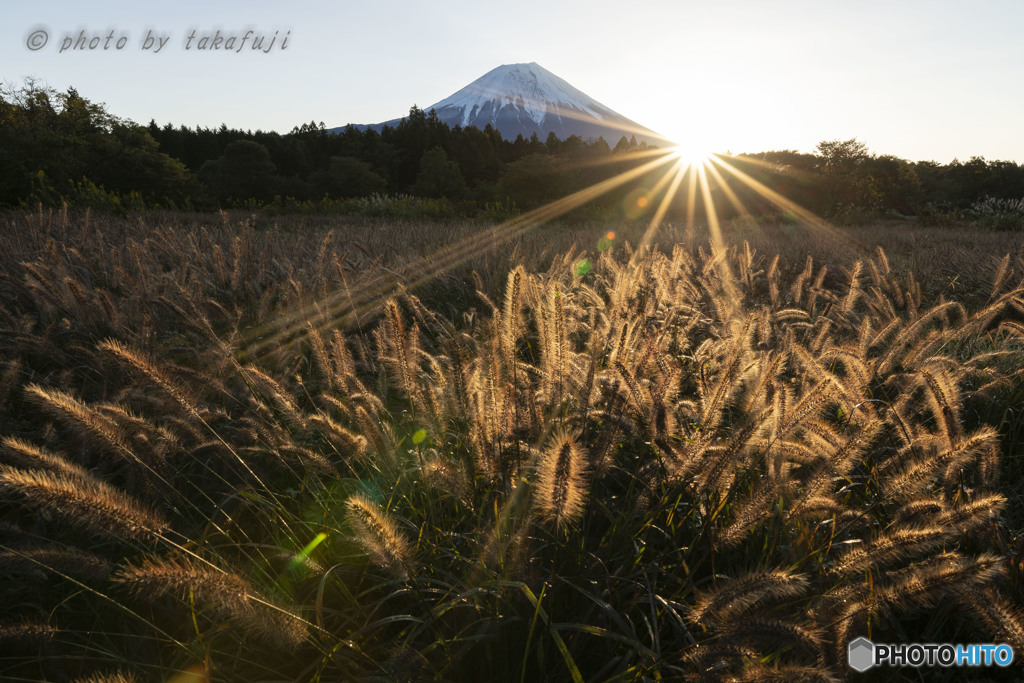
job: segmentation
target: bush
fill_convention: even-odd
[[[1024,229],[1024,199],[1002,199],[986,196],[985,198],[974,203],[970,210],[971,215],[975,217],[979,225],[995,230],[1019,230]]]
[[[376,193],[357,200],[354,213],[359,215],[388,218],[407,219],[429,218],[434,219],[444,219],[456,217],[457,213],[451,200],[444,198],[422,198],[409,195],[384,195]]]
[[[126,194],[107,190],[103,185],[99,185],[84,177],[62,193],[54,188],[43,171],[39,171],[33,179],[33,191],[28,200],[27,205],[38,205],[54,208],[67,205],[79,208],[121,215],[134,211],[142,211],[146,209],[146,204],[139,192],[131,191]]]
[[[947,227],[962,222],[964,219],[963,211],[946,202],[936,203],[928,202],[915,208],[915,214],[922,225],[928,227]]]

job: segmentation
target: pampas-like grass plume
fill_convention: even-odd
[[[975,588],[962,591],[960,601],[967,609],[973,612],[991,635],[993,642],[1005,642],[1010,644],[1016,652],[1024,651],[1024,614],[1019,605],[1015,605],[992,588]]]
[[[28,470],[44,470],[52,473],[71,477],[85,478],[90,476],[84,468],[67,460],[63,456],[48,451],[26,441],[13,437],[5,437],[1,443],[0,457],[16,467]]]
[[[417,363],[420,356],[419,329],[415,323],[411,329],[406,328],[400,308],[394,298],[386,301],[384,325],[375,333],[381,353],[381,359],[387,368],[395,386],[419,408],[423,408],[420,395]]]
[[[297,430],[306,426],[305,416],[296,404],[293,396],[272,377],[262,370],[254,366],[244,368],[244,375],[247,379],[259,393],[262,401],[268,408],[272,406],[276,409],[284,424]]]
[[[729,624],[755,609],[774,602],[794,599],[806,593],[810,585],[806,576],[779,570],[754,572],[728,582],[700,596],[689,617],[693,623]]]
[[[993,428],[985,426],[964,437],[954,446],[927,457],[920,456],[909,461],[901,472],[888,478],[888,488],[893,495],[908,496],[929,485],[934,472],[941,468],[949,469],[965,462],[972,458],[978,458],[983,465],[987,460],[993,460],[998,457],[999,439],[998,434]]]
[[[85,403],[69,393],[56,389],[51,389],[34,384],[26,387],[25,392],[28,397],[65,424],[83,439],[108,449],[130,461],[139,461],[138,457],[129,449],[129,435],[111,419],[96,408]]]
[[[26,471],[3,466],[0,470],[0,494],[17,501],[20,506],[53,517],[95,536],[121,538],[146,542],[156,541],[167,527],[167,523],[157,514],[115,488],[94,477],[76,478],[44,471]]]
[[[789,622],[777,619],[756,617],[743,619],[723,634],[723,638],[733,642],[743,642],[762,649],[783,646],[789,650],[809,655],[813,660],[819,652],[822,644],[821,634],[814,630],[810,630]]]
[[[509,272],[507,280],[505,300],[502,315],[501,341],[503,354],[513,361],[516,349],[516,343],[520,333],[521,324],[521,310],[522,304],[521,295],[525,285],[526,274],[523,268],[519,266]]]
[[[18,649],[37,648],[40,643],[50,640],[60,631],[48,624],[33,622],[23,622],[14,624],[8,623],[0,623],[0,649],[4,649],[8,652],[12,652]]]
[[[160,387],[194,417],[198,417],[199,413],[196,400],[185,387],[170,377],[151,360],[118,340],[110,339],[100,343],[99,348],[112,354],[122,361],[139,371]]]
[[[408,578],[412,564],[412,551],[410,542],[399,531],[393,520],[372,501],[364,495],[357,492],[346,501],[349,521],[355,533],[355,540],[367,553],[375,564],[385,569],[394,576],[401,579]]]
[[[34,548],[32,549],[18,549],[0,553],[0,574],[11,576],[20,575],[45,575],[50,572],[95,581],[103,580],[114,570],[110,562],[94,554],[74,549],[50,548]]]
[[[876,592],[875,598],[879,605],[897,607],[905,609],[912,606],[931,606],[943,599],[960,595],[965,591],[982,588],[990,584],[1004,572],[1003,559],[987,552],[976,557],[967,557],[951,552],[937,555],[925,562],[913,565],[896,573],[882,589]]]
[[[137,565],[125,567],[114,575],[113,580],[148,602],[168,597],[186,601],[194,601],[197,607],[209,611],[208,617],[214,621],[227,620],[268,643],[292,649],[299,646],[307,636],[307,625],[297,616],[261,597],[248,580],[236,573],[230,573],[189,559],[164,558],[145,560]]]
[[[542,519],[553,522],[558,527],[571,522],[578,518],[583,511],[587,488],[587,471],[585,450],[578,444],[578,435],[561,431],[553,439],[539,466],[539,475],[534,496],[534,505]]]
[[[867,548],[858,547],[848,551],[836,561],[831,571],[837,574],[847,574],[864,571],[870,567],[888,566],[913,556],[933,549],[952,536],[957,531],[933,525],[925,528],[902,528],[891,531],[870,544]]]

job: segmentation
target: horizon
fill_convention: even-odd
[[[324,4],[284,8],[264,1],[241,8],[214,7],[186,0],[169,9],[109,1],[86,7],[63,0],[40,6],[7,8],[0,57],[4,85],[18,87],[31,77],[60,92],[71,87],[115,116],[146,124],[273,131],[283,134],[311,120],[332,128],[350,124],[374,124],[404,117],[413,105],[427,110],[499,65],[534,62],[621,115],[670,139],[719,153],[752,153],[779,150],[813,153],[819,141],[858,138],[874,154],[942,163],[973,158],[1024,162],[1024,133],[1013,114],[1024,106],[1024,97],[1014,85],[1024,77],[1024,47],[1015,38],[1024,28],[1024,5],[990,0],[966,10],[958,4],[911,2],[895,8],[877,0],[851,7],[824,7],[802,0],[767,5],[749,0],[734,0],[711,7],[651,1],[632,6],[626,19],[595,24],[580,21],[582,7],[595,16],[614,16],[622,7],[608,2],[551,6],[525,0],[514,17],[505,17],[499,8],[402,3],[384,21],[368,7],[333,8]],[[247,38],[239,52],[197,50],[200,40],[214,36]],[[34,52],[27,45],[41,29],[48,33],[46,44]],[[251,49],[262,36],[261,51]]]

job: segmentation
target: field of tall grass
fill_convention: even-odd
[[[1024,657],[1024,469],[1020,464],[1024,430],[1024,238],[1021,234],[917,227],[902,223],[844,229],[841,238],[801,225],[739,221],[724,230],[725,248],[713,248],[704,229],[664,226],[651,247],[637,250],[645,226],[428,223],[345,218],[151,213],[124,218],[42,211],[0,215],[0,577],[0,676],[7,680],[160,681],[768,680],[829,681],[847,678],[846,644],[861,634],[879,642],[1009,643]],[[877,680],[919,680],[920,671],[876,670]],[[928,680],[955,680],[960,671],[935,668]]]

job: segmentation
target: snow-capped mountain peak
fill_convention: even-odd
[[[610,112],[601,105],[562,79],[532,61],[528,64],[514,64],[497,67],[469,85],[431,107],[439,112],[451,108],[461,109],[463,114],[463,126],[469,125],[474,114],[490,106],[496,111],[505,105],[520,109],[536,124],[541,125],[549,113],[557,116],[563,112],[582,111],[598,119],[605,119]]]
[[[475,127],[483,130],[489,123],[509,141],[522,134],[526,139],[535,133],[542,139],[553,132],[560,140],[576,135],[588,141],[602,136],[612,146],[623,136],[659,145],[665,142],[662,136],[622,116],[579,90],[535,62],[499,66],[448,97],[423,110],[427,113],[434,109],[439,119],[450,126]],[[386,125],[395,126],[402,119],[396,119],[367,127],[379,130]]]

